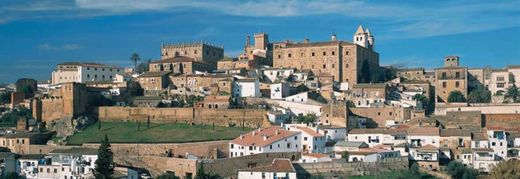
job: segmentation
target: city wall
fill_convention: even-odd
[[[385,172],[399,170],[407,170],[409,166],[409,162],[407,157],[400,157],[398,158],[391,158],[383,159],[377,162],[347,162],[343,160],[339,160],[331,162],[309,163],[295,163],[294,166],[297,172],[298,178],[309,178],[312,176],[321,175],[327,178],[332,178],[337,177],[341,178],[347,176],[373,175],[378,174]]]
[[[191,143],[155,143],[151,144],[141,143],[112,143],[111,146],[115,156],[117,157],[136,156],[166,156],[169,152],[174,157],[185,158],[187,153],[194,155],[200,158],[222,158],[226,157],[229,152],[229,148],[227,139],[222,141],[197,142]],[[87,148],[98,148],[100,144],[98,143],[86,143],[81,146]]]
[[[183,122],[187,123],[212,125],[213,124],[220,126],[241,126],[253,128],[262,127],[269,127],[270,125],[267,119],[265,110],[259,109],[216,109],[194,108],[157,108],[135,107],[98,107],[98,119],[101,121],[141,121],[145,122],[149,119],[153,123],[168,123]]]

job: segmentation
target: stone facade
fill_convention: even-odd
[[[62,83],[61,88],[57,89],[51,96],[39,99],[33,101],[33,117],[38,120],[49,121],[66,117],[72,118],[73,117],[84,114],[87,110],[88,99],[91,99],[87,91],[87,87],[83,84],[73,82],[69,83]]]
[[[403,122],[407,120],[411,119],[411,114],[412,108],[406,108],[390,106],[383,106],[385,107],[371,108],[349,108],[349,113],[347,121],[353,116],[367,118],[367,127],[385,127],[387,123],[387,120],[392,120],[399,123]]]
[[[224,51],[223,47],[202,42],[194,42],[196,43],[178,44],[163,44],[161,47],[161,59],[167,59],[173,57],[183,56],[188,57],[193,59],[197,62],[203,62],[209,64],[214,67],[216,67],[217,61],[224,57]]]
[[[379,54],[370,48],[344,41],[336,41],[335,39],[327,42],[306,42],[301,43],[285,42],[274,44],[273,67],[278,68],[295,68],[299,70],[310,70],[315,74],[328,73],[334,76],[334,81],[341,82],[346,82],[350,85],[361,83],[373,82],[378,80],[379,62]]]
[[[220,126],[241,126],[253,128],[270,126],[270,125],[267,119],[267,114],[265,110],[261,109],[228,109],[184,108],[157,108],[135,107],[98,107],[98,119],[102,121],[134,121],[139,120],[146,121],[149,117],[152,123],[173,123],[177,122],[184,123],[206,124],[210,125],[214,124]]]
[[[435,74],[436,80],[435,85],[436,103],[447,103],[449,94],[453,91],[459,91],[463,94],[465,98],[467,98],[468,90],[468,77],[467,68],[464,67],[454,66],[459,64],[459,57],[455,58],[450,56],[445,58],[445,67],[435,69]]]
[[[325,178],[335,178],[335,176],[349,176],[372,175],[376,175],[385,172],[404,170],[408,170],[409,162],[407,157],[401,157],[397,158],[387,158],[377,162],[347,162],[344,160],[339,160],[330,162],[308,163],[295,163],[294,166],[297,172],[298,178],[309,178],[315,175],[324,175]]]
[[[205,72],[215,68],[210,64],[202,61],[197,61],[194,59],[190,57],[180,56],[176,56],[168,58],[164,58],[160,60],[151,62],[149,65],[149,71],[152,72],[162,72],[164,71],[171,72],[174,74],[187,74],[185,75],[193,74],[197,71]]]

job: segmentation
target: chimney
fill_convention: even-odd
[[[309,38],[305,38],[304,41],[304,43],[307,43],[305,44],[309,43],[310,39],[309,41]]]
[[[267,135],[263,135],[263,139],[264,141],[268,139],[268,136]]]
[[[336,41],[337,39],[337,37],[335,33],[333,33],[331,37],[331,41]]]
[[[252,134],[252,136],[255,136],[256,132],[257,131],[253,131]]]
[[[278,135],[279,133],[278,128],[275,132],[275,135]]]
[[[240,139],[243,139],[244,137],[244,135],[242,133],[240,136]]]

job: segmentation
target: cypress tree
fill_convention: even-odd
[[[96,178],[106,178],[106,179],[110,178],[113,173],[113,153],[111,150],[111,146],[108,138],[106,134],[104,138],[101,142],[101,144],[98,150],[98,158],[95,163],[96,164],[95,168],[96,174]]]

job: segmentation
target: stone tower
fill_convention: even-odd
[[[254,38],[255,42],[254,43],[255,49],[260,49],[265,50],[267,49],[268,41],[268,35],[265,33],[256,33],[258,34],[254,34]]]
[[[366,30],[363,29],[362,25],[359,25],[359,26],[355,33],[353,37],[353,43],[361,46],[371,50],[373,51],[374,50],[374,46],[375,40],[374,38],[368,29]]]
[[[444,66],[447,67],[458,67],[459,65],[459,56],[448,56],[444,58]]]

